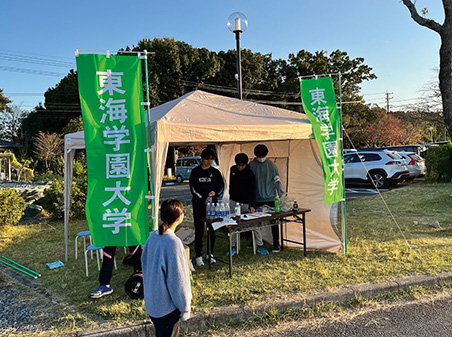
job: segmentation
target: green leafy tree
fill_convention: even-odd
[[[185,42],[177,41],[172,38],[156,38],[152,40],[148,39],[144,39],[138,42],[137,46],[132,49],[135,51],[140,51],[147,50],[156,53],[149,56],[149,63],[148,61],[149,72],[150,98],[152,106],[156,106],[173,99],[177,98],[186,93],[196,89],[206,81],[207,79],[216,75],[220,68],[220,63],[215,52],[212,52],[205,48],[195,48]]]
[[[24,121],[22,125],[23,132],[30,138],[35,137],[39,131],[51,133],[61,133],[62,129],[73,119],[81,116],[81,111],[78,90],[77,75],[74,70],[70,70],[68,74],[54,87],[47,90],[44,95],[45,100],[43,105],[39,104],[29,115]]]

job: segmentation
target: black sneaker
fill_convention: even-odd
[[[278,246],[273,246],[272,252],[275,253],[279,253],[280,251],[280,247]]]

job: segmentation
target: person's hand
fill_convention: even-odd
[[[212,198],[210,195],[208,198],[207,196],[205,203],[208,204],[210,202],[212,202]]]
[[[251,207],[249,208],[250,212],[255,212],[255,208],[253,207]]]
[[[209,197],[211,197],[215,196],[215,192],[214,191],[210,191],[212,192],[209,192],[208,196],[209,194]]]

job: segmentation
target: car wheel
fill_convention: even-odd
[[[376,173],[371,173],[370,176],[374,184],[377,188],[381,188],[385,186],[386,184],[386,180],[385,175],[379,172],[374,172]]]
[[[182,183],[183,181],[183,180],[182,176],[178,175],[176,178],[177,183]]]

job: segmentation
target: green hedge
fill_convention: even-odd
[[[434,181],[445,182],[451,182],[452,178],[452,143],[438,146],[429,146],[426,159],[427,179]]]
[[[13,225],[17,223],[21,218],[26,207],[26,203],[22,197],[16,192],[12,189],[9,188],[5,189],[0,189],[0,226],[9,225]]]

